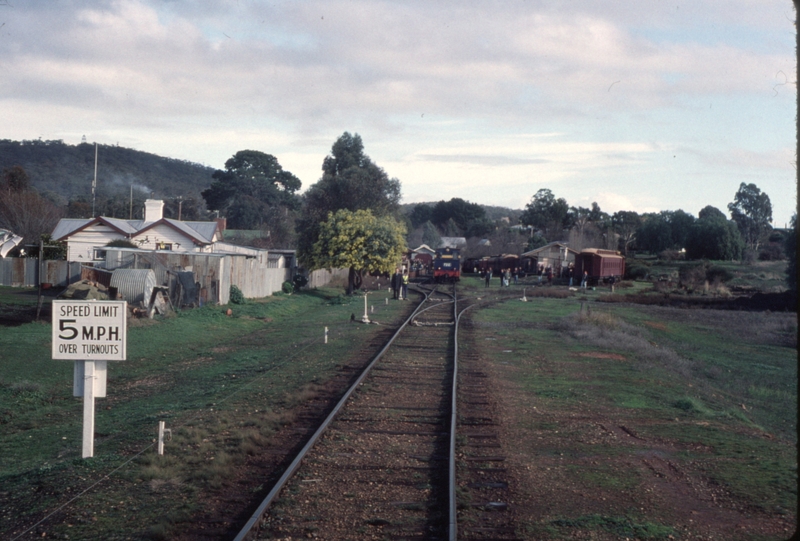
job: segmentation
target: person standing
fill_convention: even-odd
[[[489,287],[492,274],[490,269],[487,269],[485,272],[485,278],[484,276],[485,282],[485,287]]]
[[[584,273],[581,284],[581,288],[586,289],[588,280],[588,271],[585,270]]]
[[[402,296],[403,300],[407,300],[409,277],[408,272],[404,272],[402,276]]]
[[[397,300],[399,299],[402,280],[402,276],[400,272],[400,268],[396,268],[396,270],[391,279],[391,285],[393,292],[393,299]]]

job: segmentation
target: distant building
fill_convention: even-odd
[[[463,246],[466,246],[467,242],[465,237],[441,237],[441,242],[438,248],[459,248]]]
[[[206,222],[186,222],[163,217],[163,200],[146,200],[143,220],[127,220],[105,217],[98,217],[87,219],[62,219],[56,226],[51,236],[54,240],[67,243],[67,261],[89,262],[104,259],[103,247],[113,240],[126,240],[144,250],[196,253],[229,252],[242,252],[223,243],[221,227],[218,221]]]
[[[425,244],[422,244],[418,247],[410,251],[409,258],[413,265],[418,266],[429,266],[432,262],[435,252],[435,251]]]
[[[562,271],[575,263],[578,252],[570,248],[565,243],[553,242],[536,249],[523,253],[521,257],[523,261],[523,265],[527,272],[534,272],[538,266],[546,268],[550,267],[555,275],[561,275]]]

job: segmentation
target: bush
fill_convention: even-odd
[[[282,289],[283,293],[288,295],[289,294],[293,293],[295,288],[294,284],[290,281],[284,281],[282,285]]]
[[[298,290],[303,287],[305,287],[308,283],[308,278],[301,274],[296,274],[293,278],[294,290]]]
[[[229,302],[233,304],[244,304],[246,301],[244,296],[241,290],[235,285],[231,285],[230,287]]]
[[[671,261],[684,260],[686,255],[682,252],[675,250],[664,250],[658,254],[658,259],[666,261]]]
[[[774,261],[786,259],[782,245],[767,245],[760,249],[758,256],[758,259],[762,261]]]
[[[731,280],[735,277],[729,270],[724,267],[716,265],[712,265],[714,266],[709,266],[706,270],[706,280],[711,283],[719,283],[726,282]]]
[[[626,278],[634,280],[641,279],[645,279],[649,274],[649,267],[645,265],[638,264],[633,264],[629,265],[626,269]]]
[[[679,285],[689,290],[695,289],[703,285],[706,279],[706,270],[707,262],[702,263],[682,265],[679,270]]]

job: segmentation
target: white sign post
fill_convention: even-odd
[[[107,361],[126,361],[127,325],[127,301],[88,301],[54,300],[52,308],[52,358],[56,360],[74,360],[74,372],[73,395],[84,397],[83,420],[83,458],[93,457],[94,429],[94,399],[106,396]]]

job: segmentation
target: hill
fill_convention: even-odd
[[[157,198],[166,199],[181,195],[200,199],[200,192],[211,184],[211,176],[216,169],[191,162],[167,158],[136,150],[112,145],[98,145],[97,186],[96,195],[110,197],[129,194],[132,186],[134,191]],[[93,144],[83,143],[76,145],[65,144],[62,140],[30,140],[16,141],[0,139],[0,171],[19,165],[29,174],[31,186],[56,203],[63,204],[70,200],[91,195],[92,180],[94,176],[95,148]]]

